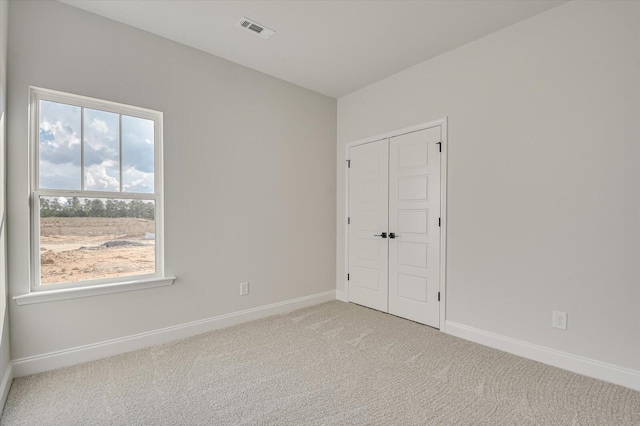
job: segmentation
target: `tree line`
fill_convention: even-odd
[[[126,201],[120,200],[107,199],[106,202],[99,198],[89,199],[81,199],[74,197],[67,203],[62,204],[58,198],[40,198],[40,213],[41,217],[94,217],[117,218],[139,218],[155,220],[155,207],[154,203],[149,201],[135,200]]]

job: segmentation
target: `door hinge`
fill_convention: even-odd
[[[350,217],[348,217],[348,224],[350,224]]]
[[[350,274],[347,274],[347,279],[349,282],[350,278]]]
[[[441,224],[441,218],[439,218],[438,225],[440,228]]]
[[[440,292],[438,292],[438,301],[440,301]]]
[[[439,146],[439,152],[442,152],[442,142],[437,142],[437,143]]]
[[[346,159],[348,168],[350,168],[351,162],[351,160],[347,160]]]

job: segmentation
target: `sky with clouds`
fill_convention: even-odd
[[[122,132],[120,132],[119,114],[84,108],[84,159],[85,189],[95,191],[111,191],[118,192],[120,188],[120,168],[122,165],[122,187],[125,192],[154,193],[154,121],[122,115]],[[39,133],[40,153],[40,188],[81,190],[81,125],[82,115],[80,107],[47,101],[40,101],[40,129]],[[122,133],[122,158],[120,158],[120,133]]]

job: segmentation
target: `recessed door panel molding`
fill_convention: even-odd
[[[349,252],[349,301],[388,313],[388,239],[381,236],[388,231],[388,138],[354,147],[349,150],[350,166],[348,171],[349,183],[349,215],[350,221],[348,237]]]
[[[374,203],[379,200],[380,194],[379,182],[375,181],[362,181],[356,191],[355,191],[358,196],[358,201],[363,202],[370,202]]]
[[[377,231],[379,227],[379,211],[377,208],[373,210],[369,210],[363,209],[358,211],[356,215],[354,215],[358,217],[359,229],[363,231],[367,230],[370,231]]]
[[[347,144],[347,156],[350,160],[347,190],[349,223],[347,229],[348,301],[442,329],[444,325],[446,230],[444,223],[446,209],[446,119]]]
[[[395,183],[397,188],[397,196],[400,201],[426,201],[428,198],[428,176],[426,175],[421,176],[399,177]]]
[[[427,210],[398,210],[398,232],[406,233],[427,234],[428,224],[428,214]]]
[[[359,244],[357,251],[359,259],[372,261],[377,262],[380,260],[380,245],[378,240],[366,239],[359,239],[357,243]]]
[[[381,286],[381,282],[386,281],[383,276],[382,278],[378,268],[368,268],[359,266],[355,268],[353,276],[354,285],[371,291],[376,292],[380,291]],[[383,284],[384,288],[387,288],[386,284]],[[366,300],[361,304],[365,305]]]
[[[417,167],[423,167],[428,165],[428,149],[424,144],[418,143],[413,144],[407,144],[399,147],[398,154],[398,170],[402,170]]]
[[[404,274],[398,274],[397,291],[397,295],[400,297],[424,303],[427,301],[427,279],[423,277]]]
[[[395,263],[400,266],[423,268],[427,268],[427,244],[418,242],[402,241],[394,241],[396,249],[394,249],[392,254],[397,254],[397,260],[391,258],[391,263]],[[403,233],[404,238],[407,238],[405,233]],[[399,236],[395,239],[401,238]]]

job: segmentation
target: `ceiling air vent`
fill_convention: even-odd
[[[276,32],[270,29],[247,18],[243,17],[238,23],[238,26],[254,33],[264,39],[268,38]]]

